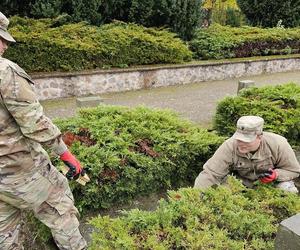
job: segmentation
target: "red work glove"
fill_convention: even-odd
[[[75,179],[75,180],[79,177],[80,173],[82,175],[84,175],[85,172],[80,163],[71,152],[67,150],[62,155],[61,153],[60,158],[69,169],[69,170],[66,175],[67,178],[70,179]]]
[[[267,172],[263,173],[258,176],[259,180],[263,183],[268,183],[272,182],[277,179],[278,175],[278,172],[277,174],[276,170],[270,168]]]

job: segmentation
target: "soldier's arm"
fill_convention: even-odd
[[[294,152],[290,145],[286,139],[283,139],[278,148],[278,159],[276,163],[276,170],[278,174],[277,180],[280,181],[288,181],[294,179],[298,177],[300,173],[300,167],[299,162],[298,162]]]
[[[43,109],[36,96],[29,76],[24,72],[18,72],[8,65],[1,80],[1,97],[8,111],[19,126],[22,133],[25,137],[40,143],[44,146],[48,147],[60,156],[67,148],[61,138],[61,133],[57,127],[52,122],[49,118],[44,115]]]
[[[229,174],[229,169],[230,167],[233,163],[233,156],[232,158],[233,152],[232,142],[230,138],[229,140],[225,141],[217,150],[211,158],[205,163],[203,167],[203,171],[199,174],[195,181],[194,187],[197,188],[206,188],[211,186],[215,184],[220,184],[223,179]]]

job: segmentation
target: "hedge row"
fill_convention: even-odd
[[[189,47],[173,33],[163,29],[146,28],[138,25],[118,22],[97,27],[88,25],[85,23],[65,24],[64,17],[53,19],[42,19],[38,20],[16,17],[12,17],[10,31],[18,42],[10,46],[4,56],[16,62],[27,71],[32,72],[63,71],[72,71],[99,68],[122,67],[137,65],[172,63],[181,63],[185,61],[191,61],[193,56],[197,59],[213,59],[256,56],[299,53],[300,43],[300,28],[286,29],[280,28],[264,29],[252,27],[233,28],[227,26],[213,25],[206,29],[199,29],[195,39],[189,42]]]
[[[234,28],[227,26],[223,26],[216,24],[206,29],[199,29],[196,34],[196,37],[190,43],[190,47],[194,54],[195,58],[200,59],[219,59],[224,58],[247,57],[256,56],[275,55],[299,53],[300,51],[300,28],[292,28],[288,29],[280,28],[272,28],[264,29],[256,27],[248,27]]]
[[[215,189],[211,188],[203,192],[195,189],[188,188],[175,191],[169,191],[169,200],[161,200],[159,206],[156,211],[148,212],[135,209],[125,213],[123,217],[113,219],[107,216],[92,219],[92,224],[97,228],[92,238],[91,250],[100,250],[120,249],[124,250],[155,249],[163,250],[176,249],[234,250],[269,250],[274,249],[274,240],[279,223],[285,219],[300,212],[300,200],[299,196],[265,185],[261,185],[255,190],[246,188],[237,180],[232,177],[229,181],[228,186],[220,186]]]
[[[10,31],[18,43],[12,44],[4,56],[16,62],[27,71],[66,71],[113,67],[126,67],[132,65],[143,64],[178,63],[191,59],[192,53],[184,43],[173,33],[164,30],[160,30],[152,28],[147,28],[137,25],[118,22],[99,27],[87,25],[86,23],[69,24],[60,26],[60,19],[46,19],[36,20],[13,17]]]
[[[218,104],[214,120],[214,128],[222,135],[229,136],[233,134],[235,130],[236,122],[240,116],[247,115],[258,115],[264,118],[265,122],[265,129],[285,136],[291,143],[299,145],[300,137],[300,86],[296,84],[291,83],[277,86],[270,86],[259,88],[256,87],[242,90],[238,96],[234,97],[227,97]]]

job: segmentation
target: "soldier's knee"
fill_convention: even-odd
[[[285,191],[287,191],[293,193],[298,193],[298,190],[296,186],[295,185],[294,181],[283,181],[285,182],[280,182],[280,183],[276,185],[276,187]]]

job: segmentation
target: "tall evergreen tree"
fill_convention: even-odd
[[[99,10],[101,4],[101,0],[72,0],[72,13],[68,13],[73,17],[73,20],[77,22],[80,21],[86,21],[94,25],[98,25],[102,23],[102,18],[100,13]]]
[[[130,9],[132,2],[132,0],[102,0],[101,7],[100,5],[99,12],[101,13],[103,22],[108,23],[115,19],[127,22],[128,20]]]
[[[144,26],[151,27],[153,26],[158,27],[167,27],[171,30],[179,34],[181,38],[188,40],[192,38],[193,35],[196,28],[200,26],[201,22],[202,12],[202,0],[147,0],[149,1],[141,0],[132,0],[132,4],[130,10],[129,21],[143,24]]]
[[[62,4],[62,0],[35,0],[35,1],[32,5],[32,7],[30,13],[32,15],[36,18],[51,18],[60,15],[61,11]]]
[[[283,1],[273,0],[237,0],[238,4],[240,8],[246,16],[250,23],[255,26],[272,27],[276,26],[280,20],[285,27],[294,27],[300,25],[300,0],[287,0]]]
[[[15,15],[26,16],[30,16],[31,4],[32,4],[36,1],[34,0],[1,0],[1,10],[4,14],[8,16]]]

